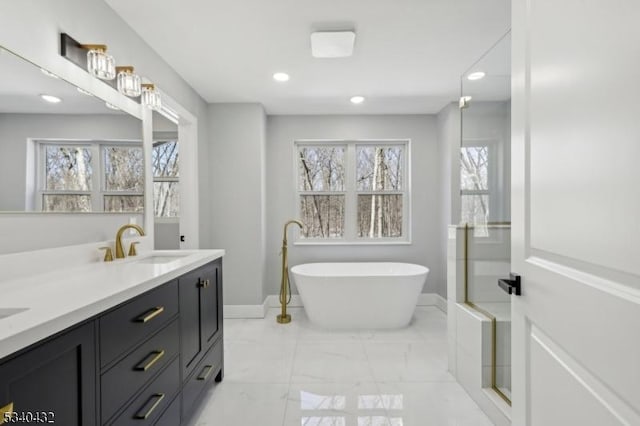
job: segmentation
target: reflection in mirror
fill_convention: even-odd
[[[0,185],[0,212],[130,212],[141,213],[144,206],[144,170],[141,121],[135,118],[6,50],[0,48],[0,176],[5,184]]]
[[[510,86],[511,82],[510,59],[511,37],[508,33],[462,76],[461,81],[462,90],[461,97],[462,136],[460,156],[461,164],[460,178],[461,184],[461,222],[475,225],[475,234],[486,232],[486,224],[492,222],[510,222]]]
[[[180,205],[179,162],[179,149],[178,126],[174,121],[155,111],[153,111],[153,145],[151,166],[152,170],[154,194],[153,198],[154,212],[155,249],[180,249],[180,225],[179,221]]]

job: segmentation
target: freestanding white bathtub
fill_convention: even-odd
[[[420,265],[401,263],[313,263],[296,265],[290,269],[309,319],[314,323],[324,328],[361,329],[383,329],[404,327],[409,324],[427,276],[429,269]]]

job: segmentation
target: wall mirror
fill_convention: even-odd
[[[144,159],[141,121],[51,73],[0,47],[0,180],[0,212],[113,213],[140,214],[144,207]]]
[[[475,226],[477,230],[481,230],[489,223],[510,222],[510,108],[511,62],[510,57],[511,37],[509,32],[461,76],[461,95],[460,102],[462,126],[461,133],[460,169],[461,221]]]

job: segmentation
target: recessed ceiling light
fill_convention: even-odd
[[[61,101],[61,99],[55,96],[45,94],[41,94],[40,97],[47,102],[52,103],[60,103]]]
[[[477,80],[479,80],[485,77],[486,73],[482,71],[479,71],[475,72],[468,74],[467,79],[472,81]]]
[[[273,79],[279,82],[285,82],[289,80],[290,78],[289,74],[282,72],[278,72],[273,74]]]
[[[120,108],[108,102],[105,102],[106,107],[113,110],[118,110],[116,111],[120,110]]]
[[[85,95],[89,96],[93,96],[94,95],[89,92],[79,87],[77,87],[77,91],[82,94]]]
[[[364,102],[365,98],[362,96],[354,96],[350,98],[350,101],[354,104],[360,104]]]
[[[353,54],[355,39],[356,36],[354,31],[320,31],[311,33],[311,44],[312,56],[316,58],[334,58],[349,57]]]
[[[45,75],[52,78],[57,79],[59,79],[60,78],[56,75],[45,69],[41,68],[41,72]]]

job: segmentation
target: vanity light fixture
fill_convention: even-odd
[[[161,96],[154,84],[145,83],[140,86],[142,86],[141,103],[145,106],[153,110],[159,111],[162,107]]]
[[[44,101],[55,104],[60,103],[62,100],[59,98],[55,96],[46,94],[40,94],[40,96]]]
[[[278,72],[273,74],[273,79],[276,81],[281,82],[285,82],[289,81],[290,77],[289,74],[282,72]]]
[[[364,102],[365,100],[366,99],[362,96],[357,95],[359,96],[354,96],[350,98],[350,102],[354,104],[360,104]]]
[[[87,55],[87,70],[96,77],[105,80],[113,80],[116,76],[115,60],[112,56],[106,53],[107,49],[107,45],[95,44],[82,44],[80,47],[88,50]]]
[[[467,75],[467,79],[471,81],[479,80],[485,77],[486,75],[486,73],[482,71],[476,71],[478,72],[474,72]]]
[[[140,96],[142,92],[141,83],[141,77],[134,73],[134,67],[130,66],[116,66],[117,80],[117,90],[121,93],[127,96],[131,97],[135,97]]]

